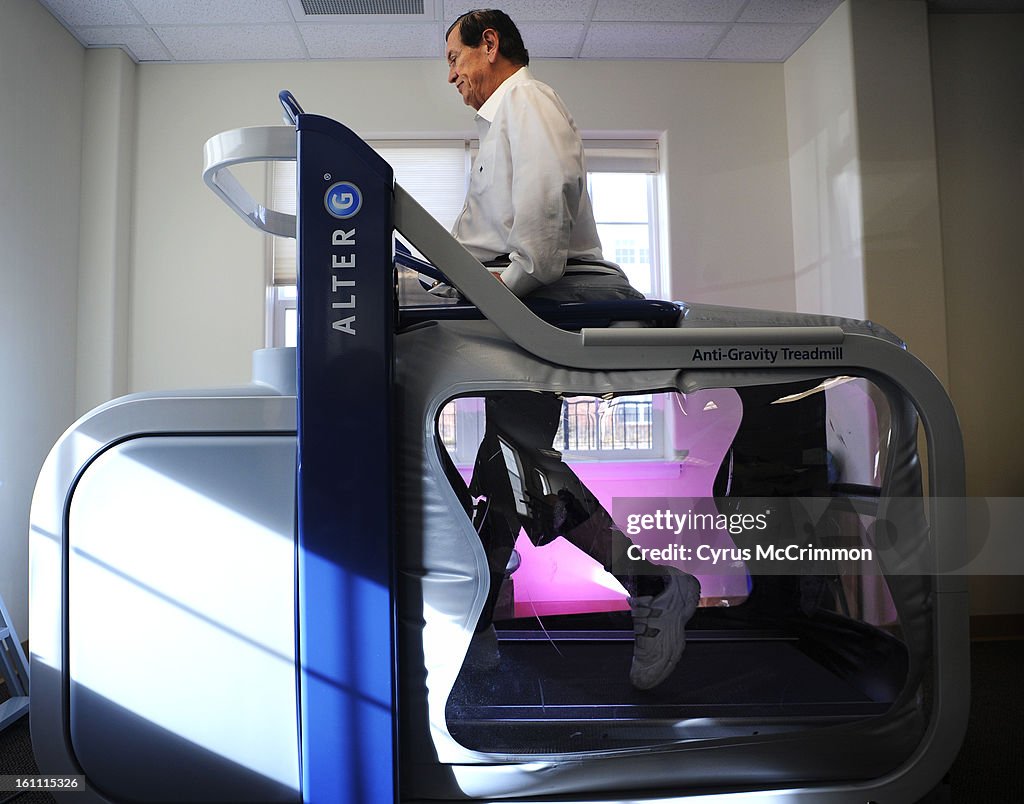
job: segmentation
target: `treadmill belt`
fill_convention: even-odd
[[[494,670],[473,669],[472,652],[449,698],[446,713],[450,733],[460,744],[475,750],[500,753],[556,753],[613,749],[683,740],[785,732],[851,721],[884,713],[891,702],[874,701],[815,662],[788,640],[703,641],[691,638],[681,660],[671,677],[652,691],[638,691],[631,686],[628,676],[632,655],[632,641],[567,641],[529,640],[500,642],[501,664]]]

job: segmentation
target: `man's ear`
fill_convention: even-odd
[[[485,53],[489,62],[493,64],[496,60],[499,53],[499,44],[500,38],[498,33],[495,29],[488,28],[483,31],[482,35],[482,39],[485,46]]]

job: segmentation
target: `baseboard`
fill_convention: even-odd
[[[993,614],[989,615],[971,615],[970,620],[970,636],[972,641],[1015,640],[1024,639],[1024,614]]]

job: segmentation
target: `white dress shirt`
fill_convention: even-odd
[[[504,81],[478,110],[476,120],[480,138],[479,154],[473,164],[465,206],[451,233],[482,263],[508,255],[509,265],[501,271],[502,281],[520,298],[563,277],[567,259],[602,260],[602,250],[586,185],[586,173],[582,143],[572,118],[555,91],[533,77],[525,66]]]

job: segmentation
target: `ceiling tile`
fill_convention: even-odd
[[[576,21],[585,22],[590,16],[594,0],[516,0],[516,3],[506,3],[503,8],[517,25],[522,21]],[[446,29],[459,15],[468,11],[488,6],[478,0],[444,0],[444,20]]]
[[[71,26],[129,25],[138,24],[142,21],[128,3],[123,0],[90,0],[86,3],[79,0],[41,0],[42,4],[51,10],[58,17]]]
[[[586,29],[583,23],[556,23],[552,24],[528,22],[518,26],[531,58],[574,58],[581,46]]]
[[[841,0],[751,0],[739,18],[739,22],[764,23],[801,23],[818,24],[824,21],[840,4]]]
[[[125,27],[117,26],[105,26],[103,27],[85,27],[78,30],[79,40],[89,46],[124,46],[136,61],[171,61],[171,55],[149,28],[142,26]]]
[[[598,0],[593,20],[675,22],[733,22],[747,0],[638,0],[626,3],[619,0]]]
[[[810,35],[815,27],[811,25],[756,24],[738,24],[734,25],[709,58],[716,59],[750,61],[785,61]]]
[[[614,23],[591,23],[581,54],[582,58],[610,58],[639,59],[654,58],[701,59],[706,57],[728,28],[725,24],[695,24],[673,23],[663,24],[641,23],[625,26]]]
[[[286,5],[280,0],[201,0],[177,0],[173,3],[166,0],[132,0],[135,7],[150,25],[195,25],[225,23],[246,23],[291,22],[291,16]]]
[[[439,81],[444,79],[443,45],[441,24],[435,23],[381,24],[354,24],[334,23],[330,24],[300,23],[298,27],[312,59],[434,58],[438,61]]]
[[[153,30],[169,50],[174,59],[182,61],[233,61],[301,59],[306,57],[306,51],[292,24],[263,24],[259,25],[237,25],[229,27],[175,26],[157,26]]]

